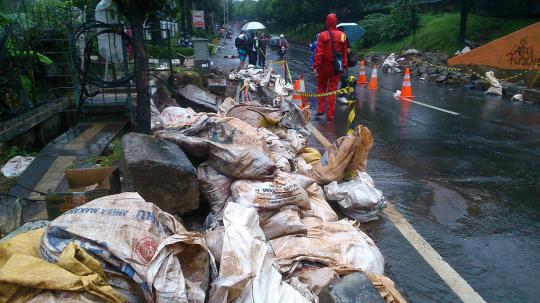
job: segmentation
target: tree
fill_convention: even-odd
[[[472,1],[468,0],[461,0],[460,15],[460,21],[459,40],[460,42],[464,42],[466,38],[467,25],[468,17],[470,10],[472,6]]]
[[[134,53],[135,80],[137,92],[137,104],[136,111],[135,128],[138,132],[145,133],[149,133],[151,125],[150,122],[150,103],[149,86],[148,61],[144,45],[144,29],[143,25],[146,18],[149,14],[154,14],[159,10],[169,8],[170,2],[165,0],[155,0],[151,1],[145,0],[114,0],[117,6],[119,11],[130,23],[132,30],[132,41]]]

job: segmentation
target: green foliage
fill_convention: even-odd
[[[386,22],[387,16],[381,13],[376,13],[365,16],[362,20],[357,23],[364,28],[365,32],[362,40],[358,40],[361,42],[360,46],[364,48],[370,47],[384,40],[382,32]]]
[[[458,40],[460,13],[444,13],[442,14],[421,14],[419,26],[415,36],[410,34],[403,38],[394,40],[388,39],[368,40],[371,44],[367,44],[368,50],[378,52],[394,52],[411,47],[427,51],[441,51],[451,54],[464,47]],[[538,20],[531,18],[520,18],[516,19],[488,17],[470,14],[467,35],[470,40],[480,43],[485,43],[531,24]],[[364,25],[367,17],[360,21],[366,30],[366,37],[371,37],[372,32]],[[362,42],[354,45],[355,49],[359,50],[363,49],[366,44]]]
[[[388,41],[400,39],[412,33],[419,23],[417,9],[407,1],[403,1],[400,6],[391,6],[389,14],[376,13],[368,15],[357,23],[364,28],[366,32],[362,40],[358,45],[362,48],[368,48],[383,41]]]
[[[161,46],[150,44],[146,46],[148,56],[151,58],[161,59],[165,59],[169,58],[169,54],[172,58],[176,58],[178,54],[189,57],[189,56],[193,56],[194,52],[194,48],[187,48],[181,47],[171,46],[170,55],[169,52],[169,48],[166,46]]]
[[[109,144],[105,155],[100,156],[92,155],[78,163],[74,166],[87,166],[91,167],[98,163],[102,167],[112,167],[116,161],[120,161],[121,157],[121,139],[119,138],[114,140]]]
[[[193,48],[185,47],[176,47],[175,49],[176,53],[178,53],[182,55],[187,57],[195,55],[194,54],[194,50]]]
[[[205,30],[197,29],[195,30],[194,30],[192,35],[193,37],[204,38],[209,38],[209,35]]]
[[[30,157],[34,157],[37,155],[37,151],[34,150],[26,147],[11,146],[1,152],[0,155],[0,162],[3,163],[7,162],[10,159],[16,156]]]
[[[182,85],[192,84],[196,85],[201,88],[203,87],[203,79],[200,73],[197,71],[193,69],[189,69],[184,67],[174,67],[173,71],[176,76],[177,81],[179,85],[184,86]]]
[[[392,6],[390,10],[390,14],[384,17],[385,22],[382,33],[385,40],[392,40],[402,38],[413,32],[414,29],[418,23],[417,16],[417,9],[412,5],[410,0],[401,2],[399,6]]]

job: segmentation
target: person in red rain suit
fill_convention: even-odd
[[[326,24],[327,30],[320,33],[317,44],[317,48],[312,68],[314,73],[318,76],[317,85],[317,93],[323,93],[337,90],[338,84],[340,80],[340,73],[335,71],[334,64],[334,53],[330,39],[332,37],[335,53],[343,53],[343,66],[347,66],[347,50],[346,35],[342,32],[337,30],[336,26],[338,22],[336,14],[329,14],[326,18]],[[336,95],[327,96],[328,102],[327,120],[331,122],[334,118]],[[324,115],[325,107],[325,101],[326,97],[319,97],[316,117]]]

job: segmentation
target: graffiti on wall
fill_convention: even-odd
[[[511,65],[522,66],[532,66],[530,67],[536,66],[540,64],[540,57],[535,57],[533,47],[532,45],[528,45],[528,39],[521,39],[520,42],[515,44],[511,51],[506,54]]]

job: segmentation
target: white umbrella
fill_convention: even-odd
[[[258,22],[247,22],[242,28],[243,31],[255,30],[259,30],[266,29],[266,28],[262,23]]]

